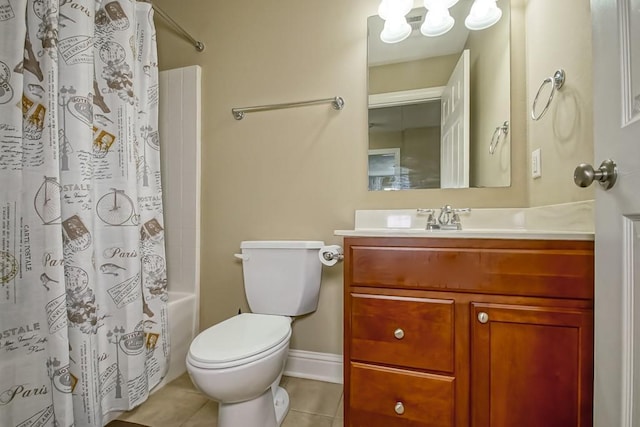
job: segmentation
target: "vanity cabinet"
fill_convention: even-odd
[[[438,427],[551,427],[592,426],[593,365],[593,314],[594,274],[592,241],[432,238],[345,237],[344,354],[345,426],[355,427],[400,426]]]

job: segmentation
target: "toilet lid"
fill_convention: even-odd
[[[211,327],[200,333],[191,344],[189,352],[191,358],[196,361],[204,363],[224,363],[246,358],[263,352],[279,344],[290,336],[291,331],[290,318],[284,316],[266,315],[250,313],[245,313],[235,316]]]

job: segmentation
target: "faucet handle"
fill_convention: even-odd
[[[418,208],[417,210],[417,214],[420,215],[428,215],[426,226],[426,229],[430,229],[434,227],[433,226],[437,224],[436,220],[434,216],[435,210],[433,209],[428,209]]]
[[[459,231],[462,227],[461,222],[459,215],[459,213],[468,213],[472,210],[469,208],[461,208],[459,209],[453,209],[453,213],[451,221],[451,224],[456,226],[456,227]]]
[[[469,208],[457,208],[452,210],[454,211],[452,212],[457,213],[467,213],[471,212],[471,209]]]
[[[435,222],[434,216],[433,216],[435,212],[435,209],[430,209],[418,208],[417,210],[417,214],[420,215],[428,215],[427,222],[428,223]]]

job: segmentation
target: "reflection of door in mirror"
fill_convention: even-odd
[[[469,69],[469,50],[464,50],[444,90],[441,105],[442,109],[441,130],[441,188],[469,188],[469,113],[470,109],[469,96]]]
[[[436,153],[437,159],[411,156],[412,165],[404,165],[405,156],[401,149],[400,174],[406,174],[409,169],[417,170],[416,164],[429,169],[437,175],[418,179],[417,175],[405,188],[427,188],[500,187],[509,186],[511,178],[511,142],[509,137],[500,141],[494,153],[488,152],[495,129],[510,119],[511,106],[510,97],[510,23],[511,13],[509,0],[498,0],[498,5],[504,14],[498,23],[484,30],[470,31],[465,28],[464,21],[474,0],[460,0],[449,10],[456,23],[453,29],[444,35],[436,37],[425,37],[419,32],[426,10],[422,7],[412,10],[406,17],[413,30],[410,36],[400,43],[388,44],[380,42],[380,35],[384,22],[379,16],[369,17],[368,24],[369,33],[368,46],[369,125],[370,149],[381,148],[378,122],[387,120],[380,116],[385,112],[406,115],[407,103],[400,94],[439,89],[442,93],[431,98],[439,100],[464,50],[469,50],[469,77],[468,152],[466,176],[455,175],[455,179],[448,175],[449,164],[440,165],[440,140],[436,151],[428,151],[429,157]],[[389,99],[386,104],[378,102],[374,108],[372,101],[380,97]],[[454,136],[455,132],[450,134],[439,129],[441,136]],[[406,109],[400,113],[393,111],[396,107]]]

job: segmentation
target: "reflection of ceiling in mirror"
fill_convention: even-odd
[[[424,20],[426,9],[422,7],[413,9],[407,16],[407,20],[413,28],[411,35],[405,40],[399,43],[388,44],[381,41],[379,36],[385,22],[377,15],[369,17],[368,22],[369,37],[368,42],[368,66],[375,66],[399,62],[403,62],[458,53],[463,50],[469,31],[464,25],[464,21],[470,9],[473,0],[461,0],[449,10],[455,21],[454,27],[444,35],[436,37],[426,37],[421,34],[420,27]]]
[[[440,111],[440,100],[414,104],[381,108],[369,108],[369,132],[396,132],[411,129],[430,127],[440,127],[441,116]]]

